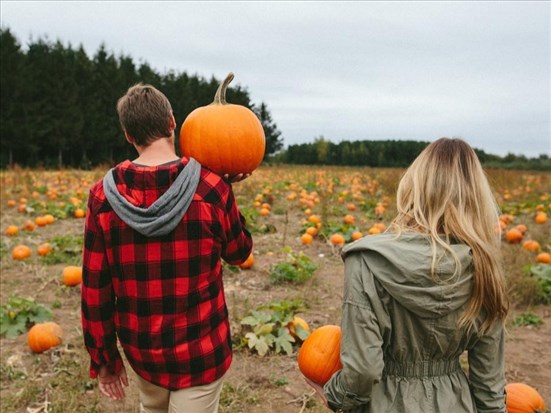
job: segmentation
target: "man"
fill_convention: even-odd
[[[91,358],[90,376],[98,379],[100,392],[113,399],[122,399],[128,382],[125,367],[117,347],[117,336],[131,367],[137,372],[141,412],[150,413],[173,412],[217,412],[223,377],[231,364],[232,352],[228,313],[223,290],[221,259],[235,265],[245,261],[252,251],[252,238],[237,207],[230,183],[245,179],[248,175],[221,178],[191,158],[177,157],[174,148],[174,131],[176,124],[169,101],[160,91],[149,85],[138,84],[130,88],[117,104],[120,122],[127,141],[135,147],[139,155],[134,161],[126,160],[116,166],[91,188],[87,210],[83,259],[82,318],[84,341]]]

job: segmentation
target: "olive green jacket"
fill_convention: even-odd
[[[430,413],[505,412],[504,345],[503,326],[500,322],[488,335],[479,335],[478,330],[482,320],[478,320],[475,328],[468,332],[457,328],[457,322],[471,295],[473,280],[470,248],[462,244],[451,244],[461,263],[461,273],[453,277],[456,262],[448,255],[440,259],[437,266],[440,279],[448,282],[435,282],[431,275],[432,252],[429,240],[421,234],[404,233],[397,240],[394,234],[368,236],[345,247],[342,253],[345,264],[345,283],[342,312],[341,362],[344,368],[333,375],[323,388],[331,409],[341,409],[345,411],[385,413],[397,412]],[[459,364],[459,355],[468,350],[469,372],[467,376]]]

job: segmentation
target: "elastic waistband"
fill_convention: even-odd
[[[398,362],[394,360],[385,360],[385,365],[383,371],[383,376],[395,376],[409,378],[420,378],[447,375],[461,369],[459,359],[454,359],[452,360],[435,360],[412,362]]]

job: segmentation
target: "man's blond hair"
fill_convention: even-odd
[[[152,142],[158,139],[171,137],[173,131],[170,126],[172,111],[171,104],[165,95],[157,89],[151,85],[139,83],[128,89],[125,95],[120,98],[117,103],[117,110],[122,128],[134,141],[138,146],[147,146]]]

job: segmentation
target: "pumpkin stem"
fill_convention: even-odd
[[[213,101],[213,104],[220,104],[222,105],[227,104],[226,99],[226,90],[229,84],[233,79],[234,75],[231,71],[220,85],[217,90]]]

